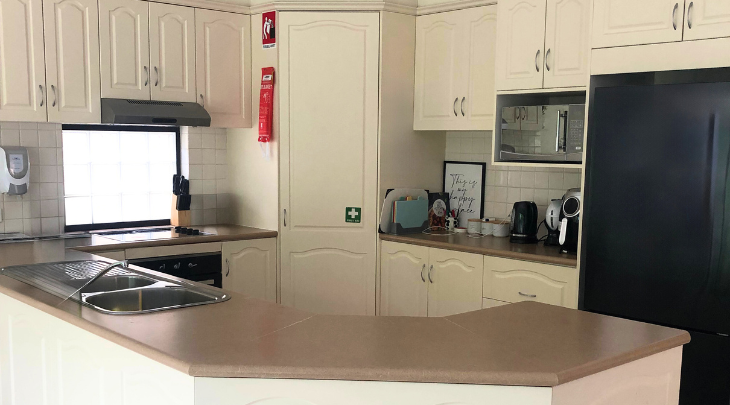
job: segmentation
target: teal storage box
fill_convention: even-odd
[[[403,200],[393,201],[393,221],[389,233],[398,235],[403,234],[416,233],[421,232],[428,227],[428,200],[424,199],[418,199],[409,201]]]

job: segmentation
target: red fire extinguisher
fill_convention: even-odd
[[[260,95],[259,118],[259,123],[258,128],[259,132],[259,136],[258,140],[265,158],[270,159],[270,143],[272,135],[273,113],[274,79],[274,67],[266,67],[262,69],[262,74]]]

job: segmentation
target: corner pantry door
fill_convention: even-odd
[[[280,12],[280,104],[281,136],[280,193],[282,214],[281,231],[281,290],[282,304],[318,313],[375,315],[377,162],[379,46],[379,14],[367,12]]]

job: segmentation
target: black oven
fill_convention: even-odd
[[[222,265],[220,253],[210,253],[206,254],[195,254],[148,258],[128,260],[131,264],[177,277],[190,280],[217,287],[222,289]]]

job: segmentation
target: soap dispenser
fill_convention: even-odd
[[[29,181],[30,166],[27,149],[23,147],[0,147],[0,193],[6,193],[10,195],[21,195],[27,193]]]

